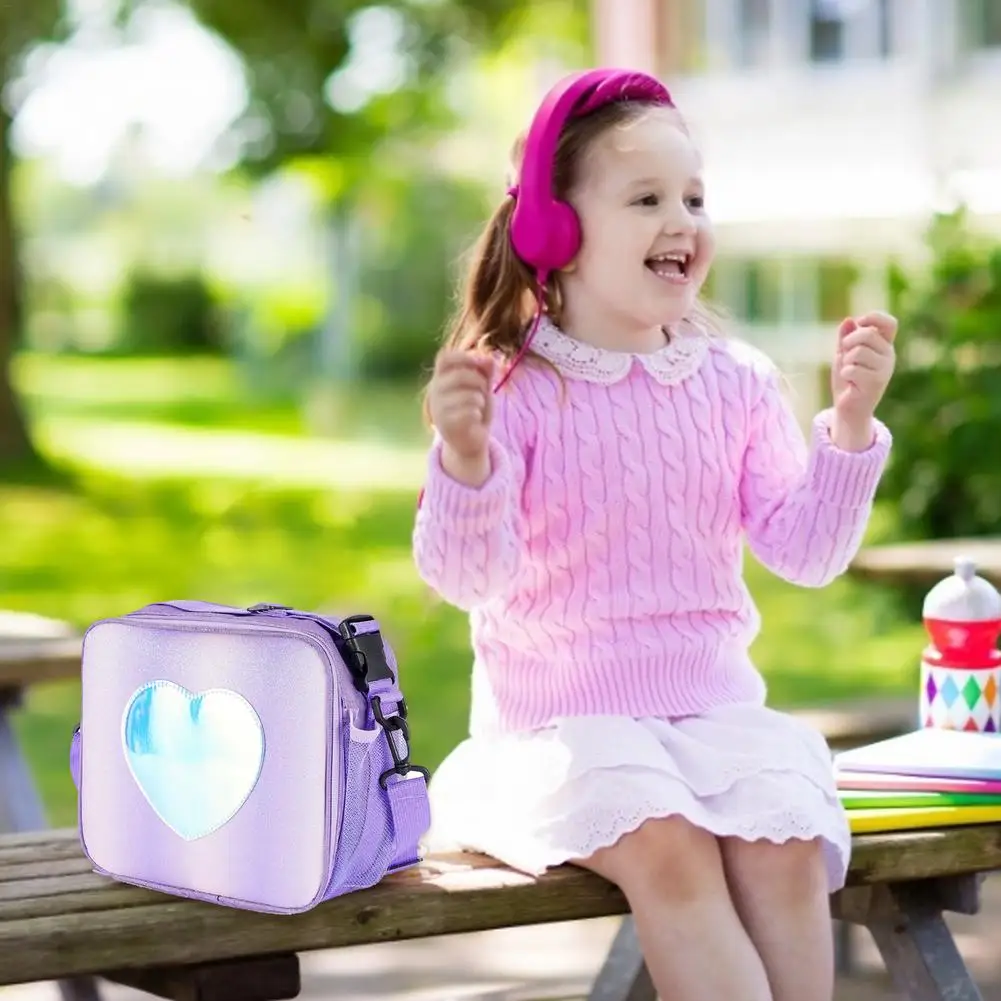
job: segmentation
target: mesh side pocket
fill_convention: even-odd
[[[393,764],[383,731],[378,726],[372,730],[358,730],[345,719],[341,737],[344,792],[343,808],[332,879],[326,894],[326,898],[374,885],[385,875],[395,855],[391,816],[385,795],[379,784],[379,775]]]

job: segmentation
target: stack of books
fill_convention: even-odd
[[[834,757],[838,791],[853,833],[901,831],[932,827],[1001,822],[1001,737],[993,733],[977,733],[931,727],[840,753]]]

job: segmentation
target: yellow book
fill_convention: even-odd
[[[948,806],[893,808],[852,809],[846,811],[852,833],[867,833],[912,830],[937,827],[990,823],[1001,823],[1001,805],[975,805],[971,806]]]

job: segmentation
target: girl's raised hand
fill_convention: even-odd
[[[493,413],[492,386],[494,363],[491,357],[465,351],[448,350],[438,355],[428,390],[428,403],[431,421],[443,442],[443,464],[449,475],[473,485],[486,479],[489,474],[489,437]]]
[[[884,312],[871,312],[856,318],[849,318],[843,321],[838,331],[838,342],[832,373],[832,389],[836,428],[851,438],[871,437],[871,420],[892,376],[895,366],[895,354],[894,343],[898,327],[897,319]]]

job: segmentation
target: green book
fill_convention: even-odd
[[[1001,805],[1001,794],[966,793],[925,791],[860,790],[839,790],[839,797],[845,809],[905,809],[927,807],[951,806]]]

